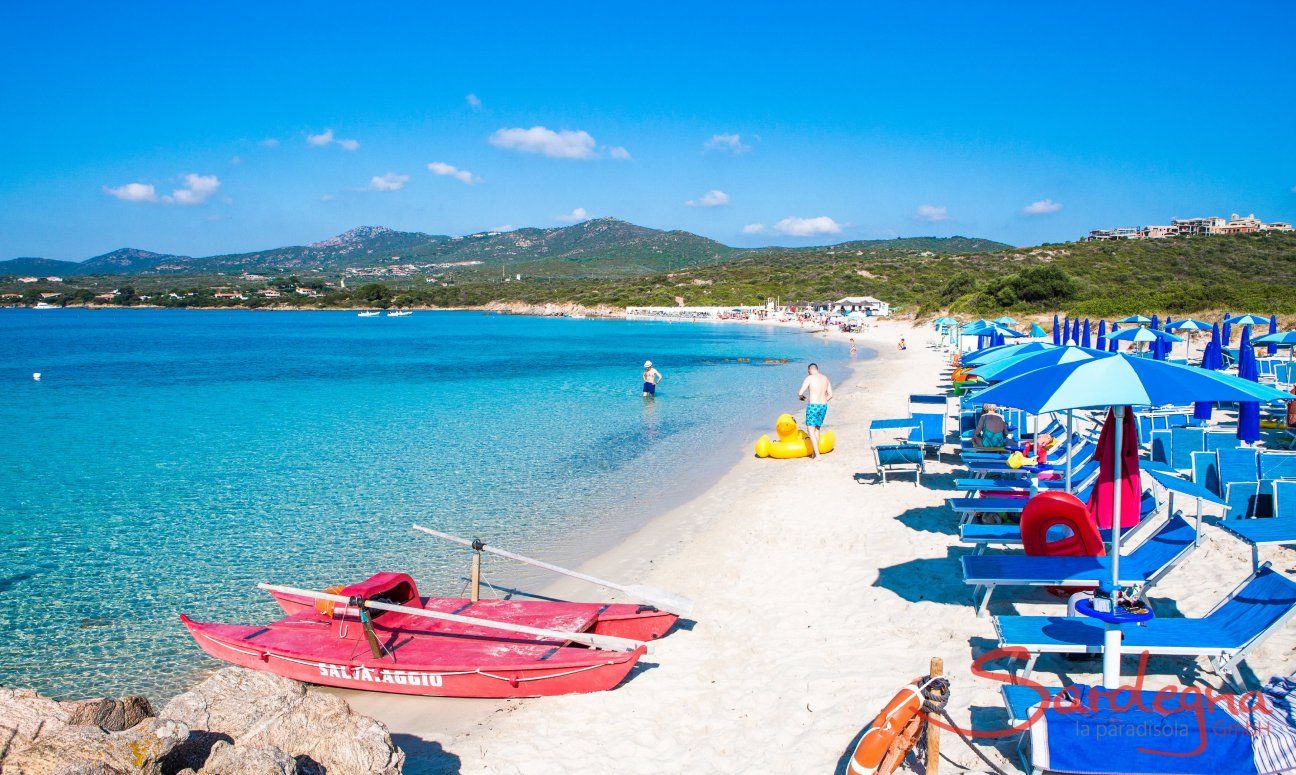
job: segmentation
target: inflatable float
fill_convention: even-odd
[[[1034,495],[1026,504],[1021,515],[1020,524],[1024,553],[1029,556],[1103,556],[1106,552],[1106,546],[1087,505],[1072,494],[1059,491],[1046,491]],[[1056,595],[1068,595],[1074,592],[1089,589],[1088,587],[1045,587],[1049,592]]]
[[[755,443],[755,454],[762,458],[790,459],[812,456],[813,448],[808,433],[800,429],[792,415],[784,413],[778,417],[775,428],[778,439],[773,441],[767,434],[763,436]],[[820,435],[819,449],[821,453],[831,452],[835,445],[835,433],[831,430],[823,430]]]

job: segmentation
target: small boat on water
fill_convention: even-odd
[[[372,317],[378,317],[382,313],[378,310],[369,310],[365,311],[359,311],[356,316],[365,318]]]
[[[645,642],[667,634],[678,615],[645,605],[544,601],[421,597],[412,578],[405,573],[378,573],[363,582],[321,593],[264,585],[287,615],[266,625],[241,625],[197,622],[182,613],[181,619],[202,650],[212,656],[239,666],[266,671],[305,682],[345,688],[427,696],[501,698],[556,695],[607,690],[621,683],[647,649]]]
[[[387,317],[401,317],[410,316],[414,313],[410,310],[401,310],[391,310],[387,312]]]
[[[57,309],[61,308],[58,305],[50,304],[46,302],[39,302],[32,308],[38,310],[44,310]]]

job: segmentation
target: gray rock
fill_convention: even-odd
[[[220,745],[219,737],[226,737],[237,747],[275,747],[295,758],[299,769],[317,768],[331,775],[397,775],[403,769],[404,753],[395,746],[385,725],[354,713],[342,699],[273,674],[239,668],[224,668],[186,693],[177,696],[161,711],[160,718],[176,720],[199,732],[178,749],[172,760],[175,770],[184,765],[199,770]]]
[[[113,732],[129,729],[147,718],[155,716],[152,706],[146,698],[137,695],[116,699],[103,698],[59,703],[68,713],[68,724],[97,726],[106,731]]]
[[[188,727],[177,721],[149,718],[127,731],[107,732],[95,726],[64,726],[55,732],[40,734],[30,745],[7,756],[3,761],[3,772],[7,775],[112,775],[128,773],[135,775],[161,775],[163,760],[172,749],[189,735]]]
[[[40,737],[57,731],[67,726],[69,716],[67,710],[54,700],[42,696],[31,690],[0,688],[0,763],[4,763],[8,756],[29,746]]]
[[[275,746],[257,746],[233,745],[222,741],[215,744],[205,765],[198,775],[294,775],[297,771],[297,764],[293,757]]]

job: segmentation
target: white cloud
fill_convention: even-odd
[[[927,204],[922,204],[917,209],[914,216],[916,219],[932,223],[940,222],[950,220],[946,207]]]
[[[465,96],[465,100],[468,106],[474,110],[479,110],[482,106],[482,101],[474,93],[470,93]]]
[[[216,175],[200,175],[193,173],[184,175],[184,186],[175,190],[169,195],[162,197],[163,201],[171,204],[186,205],[196,205],[204,202],[218,190],[220,183]]]
[[[542,126],[535,126],[529,129],[517,128],[507,128],[499,129],[490,136],[489,141],[494,146],[526,153],[536,153],[552,158],[575,159],[585,159],[594,158],[596,144],[594,138],[588,133],[582,130],[565,130],[554,131]]]
[[[434,174],[440,176],[450,176],[468,185],[476,184],[481,182],[480,178],[475,176],[469,171],[464,169],[460,169],[450,164],[438,161],[427,164],[427,169]]]
[[[791,216],[779,221],[773,228],[779,233],[792,236],[813,236],[823,234],[839,234],[842,230],[841,225],[828,216],[806,218]]]
[[[556,220],[560,221],[573,223],[583,221],[588,219],[588,213],[583,207],[577,207],[568,214],[556,216]]]
[[[392,172],[389,172],[381,176],[375,176],[370,180],[369,189],[377,191],[393,191],[400,190],[409,180],[409,175],[403,175]]]
[[[230,158],[230,165],[239,165],[242,161],[240,156],[236,155]]]
[[[1044,199],[1032,203],[1024,207],[1021,211],[1023,215],[1039,215],[1053,213],[1062,209],[1062,204],[1055,202],[1050,199]]]
[[[704,145],[705,150],[723,151],[737,155],[746,153],[752,150],[752,146],[743,143],[740,134],[736,133],[730,134],[723,133],[713,135]]]
[[[324,131],[318,134],[308,134],[306,138],[308,144],[315,147],[323,147],[334,144],[348,151],[354,151],[358,149],[360,144],[357,140],[351,139],[335,138],[334,130],[327,127]]]
[[[631,155],[626,148],[619,146],[611,147],[608,152],[610,157],[615,160],[631,160]]]
[[[514,231],[518,228],[511,224],[503,224],[505,225],[494,226],[489,228],[488,231],[495,232],[509,232]]]
[[[717,207],[729,204],[730,200],[729,195],[720,190],[710,190],[696,200],[688,200],[685,205],[699,207]]]
[[[149,202],[158,201],[154,185],[134,182],[115,187],[103,187],[105,192],[123,201],[140,202]]]
[[[259,144],[262,147],[269,148],[273,148],[278,147],[280,143],[278,139],[274,138],[267,138],[260,141]]]
[[[764,225],[760,223],[746,224],[742,229],[742,234],[759,234],[765,231]]]

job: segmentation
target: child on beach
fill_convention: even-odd
[[[644,369],[642,377],[643,381],[643,397],[654,397],[657,386],[663,378],[662,374],[654,368],[651,359],[644,362]]]
[[[901,337],[897,345],[897,350],[902,351],[907,350],[907,344],[905,338]]]
[[[812,460],[819,457],[819,443],[821,428],[824,423],[829,402],[833,396],[832,386],[828,378],[819,372],[817,364],[811,363],[807,368],[808,374],[798,392],[799,399],[807,402],[805,413],[805,420],[813,451]]]

